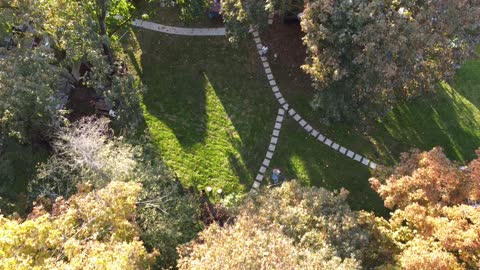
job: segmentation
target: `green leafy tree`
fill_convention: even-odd
[[[306,2],[306,7],[301,24],[305,33],[304,42],[307,48],[307,58],[303,70],[310,75],[319,93],[313,104],[319,111],[324,120],[357,119],[368,121],[384,115],[395,104],[435,88],[440,80],[448,79],[454,74],[454,70],[473,50],[473,37],[479,33],[478,20],[480,16],[480,1],[440,0],[436,1],[393,0],[311,0]]]
[[[250,26],[257,26],[261,28],[265,27],[267,23],[267,17],[266,2],[262,0],[261,1],[253,0],[224,0],[222,3],[222,8],[221,12],[226,27],[230,42],[235,43],[241,39],[246,37]]]
[[[241,268],[250,269],[361,269],[362,259],[367,251],[362,249],[369,243],[369,232],[363,229],[358,220],[358,213],[351,211],[345,201],[348,192],[343,190],[338,194],[334,194],[322,188],[301,187],[297,182],[289,182],[276,189],[256,195],[247,200],[240,208],[234,224],[222,228],[215,224],[210,226],[200,234],[199,240],[191,243],[180,248],[181,254],[178,264],[179,269],[237,269]]]
[[[211,1],[201,0],[177,0],[175,1],[181,12],[180,18],[185,21],[189,22],[199,18],[202,16],[205,16],[205,14],[209,7],[211,3]]]
[[[35,138],[41,138],[48,135],[45,131],[52,127],[54,118],[61,116],[62,112],[57,110],[58,102],[54,97],[57,84],[60,77],[60,69],[52,65],[54,59],[52,50],[46,48],[35,50],[28,50],[10,52],[0,48],[0,53],[5,52],[3,59],[0,57],[0,144],[6,136],[13,137],[22,142],[29,142]]]

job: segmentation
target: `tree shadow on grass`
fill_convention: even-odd
[[[443,82],[435,94],[428,95],[408,103],[401,104],[392,110],[382,124],[379,130],[373,137],[382,143],[384,147],[389,149],[399,157],[400,152],[405,152],[412,148],[418,148],[425,151],[437,146],[443,147],[448,157],[465,163],[475,157],[474,151],[480,146],[480,111],[472,104],[460,94],[457,90]]]
[[[372,211],[379,215],[386,216],[388,212],[379,196],[371,188],[368,180],[371,176],[368,168],[358,162],[351,159],[337,151],[325,145],[306,133],[291,119],[287,119],[279,140],[279,146],[272,162],[272,166],[278,167],[284,172],[288,179],[293,178],[312,186],[323,187],[331,191],[343,188],[347,189],[350,193],[348,197],[349,204],[353,210],[363,210]]]
[[[457,72],[454,80],[452,84],[464,98],[465,98],[478,108],[480,108],[480,61],[478,58],[475,60],[467,61]],[[479,53],[480,51],[480,45],[479,47]]]
[[[142,50],[141,63],[143,72],[142,77],[142,81],[147,87],[147,91],[144,97],[144,103],[149,113],[167,125],[174,133],[178,141],[183,147],[187,148],[199,143],[203,143],[207,132],[206,96],[205,89],[205,80],[203,76],[203,68],[202,63],[194,62],[189,59],[188,54],[182,52],[185,48],[171,44],[166,44],[163,46],[154,46],[161,44],[155,39],[155,35],[136,35]],[[161,41],[170,41],[164,37]]]
[[[147,112],[164,124],[172,131],[183,148],[187,149],[197,144],[209,148],[205,153],[223,145],[234,148],[238,153],[229,153],[232,149],[223,149],[222,160],[205,157],[200,160],[206,159],[219,163],[226,161],[231,170],[246,189],[253,183],[254,177],[263,158],[268,145],[269,135],[274,124],[277,107],[269,89],[256,54],[254,60],[250,56],[255,50],[242,44],[237,48],[232,48],[224,38],[188,37],[171,36],[154,32],[146,32],[141,29],[135,32],[142,53],[141,66],[143,70],[142,79],[148,90],[144,97],[144,102]],[[222,123],[230,124],[234,127],[222,127]],[[239,134],[233,137],[229,133]],[[217,145],[214,140],[221,140]]]

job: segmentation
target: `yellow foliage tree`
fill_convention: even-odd
[[[87,184],[79,188],[79,192],[66,201],[61,198],[57,199],[53,205],[50,213],[45,210],[47,204],[38,204],[26,220],[12,219],[0,216],[0,269],[148,269],[156,254],[147,252],[139,238],[139,234],[135,222],[136,201],[141,189],[141,185],[133,182],[112,182],[103,189],[93,192]]]
[[[234,224],[222,228],[217,225],[212,225],[200,234],[200,240],[181,247],[178,265],[179,269],[361,269],[361,261],[364,256],[364,248],[368,246],[369,234],[357,220],[357,212],[351,211],[345,201],[347,192],[343,191],[336,195],[322,188],[310,187],[303,187],[295,182],[287,182],[281,187],[249,199],[242,205]]]

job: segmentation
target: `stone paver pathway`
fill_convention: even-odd
[[[280,131],[285,117],[290,116],[308,133],[322,143],[348,157],[372,169],[376,169],[377,165],[376,163],[350,150],[328,138],[315,129],[292,108],[289,105],[283,96],[275,80],[267,58],[268,57],[262,56],[262,43],[258,31],[252,28],[250,31],[254,37],[254,41],[262,63],[263,68],[272,91],[281,108],[278,111],[274,127],[271,136],[269,145],[264,159],[260,167],[251,190],[253,192],[258,190],[266,174],[278,143]],[[163,33],[190,36],[225,36],[226,32],[225,28],[184,28],[168,26],[137,19],[131,23],[135,26]],[[270,25],[273,21],[273,14],[269,14],[269,21]]]
[[[285,117],[286,117],[284,108],[279,108],[272,133],[270,137],[270,143],[267,150],[265,157],[259,169],[252,187],[251,192],[259,191],[258,190],[265,176],[269,166],[272,159],[278,143],[280,131]]]
[[[251,31],[258,53],[259,53],[261,62],[273,94],[283,110],[285,110],[305,131],[318,140],[318,141],[348,157],[372,169],[376,169],[377,165],[376,163],[350,150],[328,138],[315,129],[292,108],[289,105],[281,93],[272,73],[267,57],[263,56],[261,49],[263,45],[261,39],[257,30],[251,29]],[[259,173],[252,189],[258,189],[263,176]]]
[[[137,19],[132,22],[132,25],[142,28],[151,30],[164,33],[171,34],[189,36],[225,36],[226,32],[225,28],[185,28],[168,26],[151,22],[150,22]]]

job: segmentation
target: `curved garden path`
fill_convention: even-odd
[[[352,151],[328,138],[315,129],[292,108],[288,104],[280,91],[272,73],[267,57],[262,56],[262,43],[258,31],[252,28],[250,31],[252,33],[254,42],[257,49],[268,81],[272,91],[281,108],[278,111],[271,138],[266,154],[257,174],[251,190],[254,191],[258,190],[265,176],[276,148],[279,139],[279,135],[284,119],[287,115],[291,116],[305,131],[322,143],[348,157],[372,169],[376,169],[377,164],[363,156]],[[131,24],[135,26],[163,33],[190,36],[225,36],[226,32],[225,28],[187,28],[173,27],[136,19]]]
[[[226,32],[225,28],[185,28],[168,26],[142,20],[137,19],[132,22],[132,25],[142,28],[164,33],[188,36],[225,36]]]

